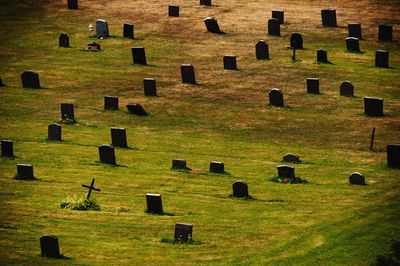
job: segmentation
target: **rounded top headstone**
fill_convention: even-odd
[[[366,185],[365,180],[365,178],[361,173],[357,172],[353,172],[349,177],[349,182],[350,184],[359,185]]]
[[[293,162],[297,163],[301,162],[298,155],[292,153],[288,153],[283,156],[283,161],[286,162]]]

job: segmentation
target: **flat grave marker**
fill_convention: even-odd
[[[137,103],[130,103],[126,105],[127,108],[130,113],[133,114],[140,116],[145,116],[149,115],[147,113],[141,105]]]
[[[200,0],[200,5],[211,6],[212,5],[212,1],[210,0]]]

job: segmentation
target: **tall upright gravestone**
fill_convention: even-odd
[[[379,116],[383,116],[383,100],[382,98],[370,97],[364,97],[364,113],[368,116],[378,117]]]
[[[113,146],[109,145],[102,145],[98,147],[99,152],[100,162],[106,164],[116,165],[115,151]]]
[[[163,214],[162,199],[160,194],[156,194],[148,193],[146,195],[147,211],[148,213]]]
[[[1,156],[4,157],[14,157],[13,146],[13,141],[11,140],[1,140]]]
[[[96,22],[96,34],[97,38],[105,38],[109,37],[109,33],[108,24],[106,20],[102,19],[97,19]]]
[[[61,107],[60,105],[61,111],[61,119],[64,120],[75,120],[74,111],[74,107],[72,103],[61,103]]]
[[[105,96],[104,99],[104,110],[118,110],[119,108],[119,97],[115,96]]]
[[[318,49],[317,52],[317,62],[320,63],[326,63],[330,62],[328,60],[327,51],[323,49]]]
[[[214,17],[206,17],[204,20],[205,25],[208,32],[219,34],[221,34],[223,33],[220,28],[217,21]]]
[[[192,235],[193,225],[191,224],[180,223],[176,223],[175,225],[174,238],[175,242],[180,242],[178,243],[184,242],[182,243],[190,241],[192,239]]]
[[[21,75],[22,86],[28,88],[32,88],[39,89],[40,87],[39,75],[37,72],[30,70],[26,70],[28,71],[24,71]]]
[[[181,73],[182,83],[196,84],[196,80],[195,76],[194,67],[190,64],[182,64],[180,68],[181,69]]]
[[[378,40],[382,41],[391,42],[392,40],[392,35],[393,27],[392,25],[380,24],[379,23],[378,36]]]
[[[136,64],[147,65],[147,62],[145,52],[145,48],[143,47],[132,47],[131,50],[133,59],[133,63]]]
[[[126,148],[128,147],[127,143],[126,130],[127,129],[123,128],[111,127],[111,132],[112,146]]]
[[[377,50],[375,54],[375,66],[378,67],[388,68],[389,66],[389,52],[384,50]]]
[[[53,124],[48,125],[48,140],[51,141],[62,141],[61,129],[62,129],[60,125],[55,123]]]
[[[229,70],[237,70],[236,56],[234,55],[226,55],[223,57],[223,61],[224,69]]]
[[[40,241],[41,255],[44,257],[58,258],[61,257],[59,249],[58,237],[51,235],[45,235],[40,238]]]
[[[349,81],[344,81],[340,86],[340,96],[354,97],[354,88],[353,84]]]
[[[310,94],[319,94],[319,78],[307,78],[306,81],[307,89],[307,93]]]
[[[246,182],[240,180],[238,181],[237,181],[232,185],[233,197],[244,198],[248,198],[249,196],[248,190],[248,186]]]
[[[269,49],[268,44],[264,41],[266,40],[259,40],[256,45],[256,59],[258,60],[262,60],[269,59]]]
[[[301,34],[299,33],[292,33],[290,39],[290,47],[292,48],[299,49],[303,49],[303,39]]]
[[[360,52],[359,40],[357,38],[351,37],[347,37],[346,40],[346,47],[348,51],[356,52]]]
[[[68,35],[63,33],[64,34],[60,34],[59,39],[59,47],[61,47],[68,48],[69,46],[69,39]]]
[[[283,10],[273,9],[272,10],[272,18],[276,19],[278,20],[280,24],[284,24],[284,12]]]
[[[129,23],[124,23],[123,26],[123,37],[126,38],[134,39],[134,25]]]
[[[143,80],[144,88],[144,95],[147,96],[157,96],[156,81],[155,79],[151,78],[146,78]]]
[[[78,9],[78,0],[66,0],[68,1],[67,3],[68,9]]]
[[[283,165],[279,165],[278,167],[277,165],[278,175],[279,177],[286,178],[295,178],[295,168],[293,166]]]
[[[389,168],[393,168],[400,169],[400,144],[390,144],[388,145],[387,146],[387,164]]]
[[[336,10],[334,9],[322,9],[321,12],[322,23],[323,27],[337,27],[336,12]]]
[[[268,35],[276,36],[280,36],[280,24],[278,19],[273,18],[268,20]]]
[[[34,179],[33,165],[29,164],[17,164],[17,174],[15,178],[15,179],[24,180]]]
[[[168,16],[173,17],[179,17],[179,5],[169,5],[168,8]]]
[[[352,23],[348,24],[348,37],[353,37],[359,39],[359,40],[362,39],[361,28],[361,24],[359,23]]]
[[[269,95],[269,104],[273,106],[280,107],[284,107],[284,103],[283,94],[279,89],[275,88],[274,88],[270,90]]]

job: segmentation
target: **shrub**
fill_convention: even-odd
[[[62,203],[61,202],[59,207],[64,209],[79,210],[93,210],[97,211],[100,210],[100,206],[96,203],[96,201],[92,199],[88,199],[84,196],[77,198],[75,194],[73,198],[72,199],[69,195]]]

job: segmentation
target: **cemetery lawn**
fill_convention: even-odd
[[[390,251],[391,239],[400,239],[400,171],[387,168],[386,145],[400,142],[400,7],[397,0],[329,1],[233,1],[213,1],[213,7],[200,6],[198,1],[174,1],[180,8],[181,17],[167,18],[168,1],[79,0],[79,10],[68,10],[64,0],[0,0],[0,77],[7,87],[0,87],[0,138],[13,140],[15,159],[0,157],[0,264],[53,265],[63,264],[96,265],[365,265],[373,263],[377,256]],[[98,146],[111,143],[110,127],[126,127],[129,149],[116,148],[117,167],[99,163]],[[101,211],[81,211],[60,209],[58,205],[69,196],[83,197],[88,191],[80,185],[89,185],[93,177],[102,192],[93,191],[91,196],[100,205]],[[309,182],[305,184],[271,183],[284,154],[289,152],[298,154],[303,163],[294,165],[296,176]],[[60,105],[63,101],[74,103],[77,124],[62,125],[62,143],[47,141],[47,125],[60,121]],[[57,235],[64,260],[47,259],[40,256],[39,238],[46,234]],[[346,52],[347,23],[362,23],[361,53]],[[192,223],[194,244],[171,244],[175,222]],[[281,26],[281,37],[268,36],[266,31],[272,8],[285,9],[285,24]],[[363,96],[384,98],[384,116],[376,118],[364,116]],[[101,40],[91,36],[87,26],[99,18],[108,20],[111,38]],[[161,193],[165,215],[146,214],[146,193]],[[42,89],[21,88],[20,74],[28,68],[38,72]],[[336,8],[339,28],[322,28],[320,12],[324,8]],[[36,181],[14,180],[17,163],[33,164]],[[180,65],[185,63],[194,65],[198,85],[181,84]],[[246,180],[252,199],[232,199],[232,184],[237,180]],[[291,32],[301,32],[305,49],[296,51],[298,61],[292,62],[289,40]],[[378,23],[394,24],[393,43],[377,42]],[[284,94],[285,108],[268,106],[268,90],[278,87]],[[390,52],[390,69],[374,68],[375,52],[379,48]],[[148,66],[133,65],[130,47],[145,46]],[[264,38],[269,45],[271,60],[255,60],[255,43]],[[143,78],[156,78],[158,97],[143,97]],[[214,15],[225,34],[217,35],[206,32],[203,19]],[[305,90],[307,77],[320,77],[320,95],[308,95]],[[128,103],[139,103],[150,113],[146,118],[129,114],[124,106]],[[104,95],[119,96],[119,111],[103,111]],[[339,97],[339,86],[347,79],[355,86],[355,97]],[[223,70],[223,55],[237,55],[238,71]],[[367,186],[348,185],[348,175],[356,171],[365,175]],[[135,24],[135,40],[122,38],[123,22]],[[170,170],[173,158],[184,158],[191,171]],[[208,169],[210,161],[223,161],[226,174],[211,174]],[[316,51],[319,47],[327,50],[331,64],[316,64]],[[68,33],[71,48],[58,48],[58,35]],[[93,40],[101,45],[101,51],[96,53],[82,51]],[[373,126],[376,130],[374,151],[369,150],[370,136]]]

